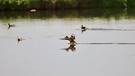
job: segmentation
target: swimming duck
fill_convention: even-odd
[[[18,43],[22,41],[23,40],[25,40],[23,38],[19,37],[17,37],[17,39]]]
[[[71,39],[75,40],[75,35],[73,33],[70,38],[73,38]]]
[[[86,26],[81,25],[81,29],[84,30],[88,29],[85,27]]]
[[[8,23],[8,29],[10,29],[10,27],[15,27],[17,25]]]
[[[75,44],[76,43],[75,40],[75,35],[73,34],[72,33],[71,37],[66,36],[63,38],[59,38],[62,40],[66,40],[70,41],[70,44]]]

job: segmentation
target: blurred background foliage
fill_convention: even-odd
[[[6,10],[4,11],[13,10],[29,10],[33,8],[36,9],[40,10],[53,9],[57,9],[55,10],[60,9],[83,9],[98,8],[131,8],[135,7],[135,0],[0,0],[0,10]]]

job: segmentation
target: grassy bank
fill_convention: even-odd
[[[0,12],[0,20],[6,20],[4,21],[11,20],[30,19],[42,19],[57,18],[66,18],[64,19],[68,18],[66,19],[72,18],[70,19],[75,18],[91,18],[89,19],[100,18],[109,20],[112,19],[117,19],[117,20],[125,18],[123,19],[135,19],[135,9],[129,9],[125,11],[124,9],[82,9],[80,10],[52,10],[42,11],[38,11],[34,13],[33,13],[26,11],[10,11],[8,12],[4,11]]]
[[[82,9],[97,8],[130,8],[135,7],[135,0],[0,0],[0,10],[29,10],[33,8],[40,10],[53,9]]]

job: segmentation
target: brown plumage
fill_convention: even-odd
[[[17,37],[17,39],[18,43],[22,41],[23,40],[25,40],[23,38],[19,37]]]
[[[69,44],[75,44],[76,43],[75,40],[75,35],[73,33],[70,37],[66,36],[64,37],[66,38],[59,38],[62,40],[67,40],[71,43]]]

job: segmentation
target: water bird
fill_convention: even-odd
[[[12,28],[10,27],[15,27],[17,25],[8,23],[8,29]]]
[[[81,29],[84,30],[88,29],[85,27],[86,26],[81,25]]]
[[[71,43],[69,44],[75,45],[76,43],[75,39],[75,35],[73,33],[70,37],[66,36],[64,38],[60,38],[60,40],[67,40]]]
[[[18,43],[22,41],[23,40],[25,40],[23,38],[19,37],[17,37],[17,39]]]
[[[82,25],[81,25],[81,29],[82,33],[87,30],[90,29],[86,27]]]

